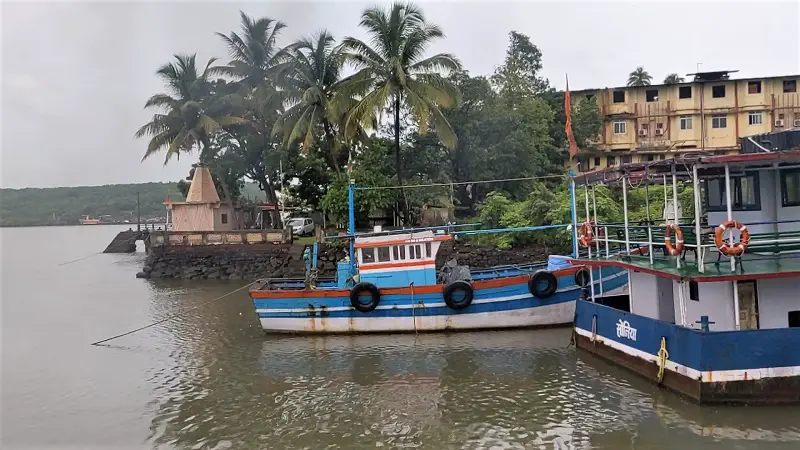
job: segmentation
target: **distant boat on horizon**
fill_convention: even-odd
[[[100,219],[98,218],[93,218],[87,215],[82,217],[80,220],[80,224],[83,225],[97,225],[101,223]]]

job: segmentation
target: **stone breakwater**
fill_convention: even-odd
[[[261,278],[304,278],[305,264],[302,257],[304,246],[297,244],[270,244],[226,245],[170,246],[152,249],[148,255],[141,272],[137,273],[137,277],[142,278],[246,280],[253,280]],[[466,265],[475,269],[503,265],[520,264],[547,260],[547,255],[542,249],[530,248],[499,250],[493,247],[445,242],[436,258],[438,267],[451,257],[456,257],[459,264]],[[336,262],[346,256],[342,248],[321,246],[318,257],[319,278],[331,278],[335,276]]]

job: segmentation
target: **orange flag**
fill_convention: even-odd
[[[567,76],[566,81],[565,103],[564,107],[566,119],[565,131],[569,144],[569,151],[570,163],[577,153],[578,149],[576,141],[573,132],[572,128],[571,113],[571,98],[568,83],[568,78]]]

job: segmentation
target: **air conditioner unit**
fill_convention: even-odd
[[[794,119],[793,123],[793,127],[800,127],[800,119]]]
[[[647,129],[639,129],[638,131],[638,135],[641,136],[647,136]]]
[[[778,127],[784,127],[784,120],[782,119],[776,119],[775,122],[775,126]]]
[[[660,136],[664,134],[664,129],[657,128],[655,131],[655,135],[656,135]]]

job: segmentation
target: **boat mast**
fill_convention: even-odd
[[[348,227],[350,236],[349,243],[349,255],[351,271],[351,275],[355,274],[355,221],[354,198],[355,182],[352,178],[349,180],[348,191]]]

